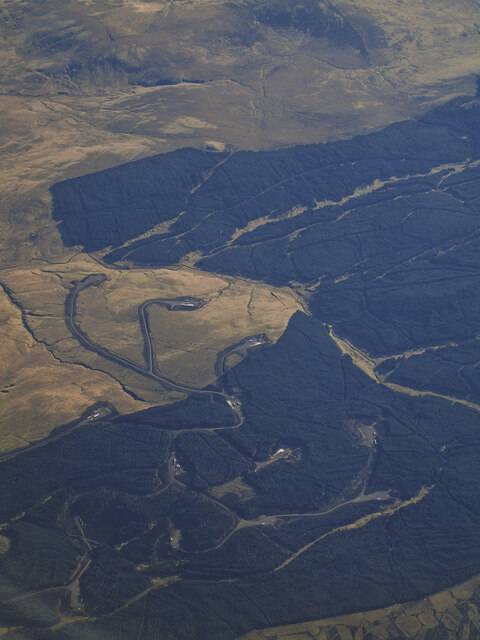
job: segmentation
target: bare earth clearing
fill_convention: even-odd
[[[51,264],[36,262],[34,267],[3,270],[0,279],[11,294],[1,291],[2,335],[2,365],[0,369],[2,401],[0,411],[0,445],[3,450],[15,448],[45,437],[53,428],[76,418],[89,406],[101,400],[111,402],[121,413],[132,412],[156,404],[172,401],[180,396],[83,348],[71,335],[64,322],[65,298],[72,283],[91,273],[106,273],[107,279],[101,286],[88,289],[79,298],[79,318],[82,328],[93,341],[143,365],[143,340],[138,317],[138,306],[148,299],[189,295],[204,299],[208,302],[199,310],[189,313],[172,313],[163,308],[151,307],[149,314],[158,368],[168,377],[202,387],[215,380],[214,367],[218,352],[250,335],[264,333],[273,341],[282,334],[292,314],[302,306],[289,290],[211,275],[191,269],[127,270],[109,269],[88,256],[78,255],[63,263]],[[24,311],[24,324],[19,307]]]

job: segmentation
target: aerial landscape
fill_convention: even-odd
[[[0,640],[473,640],[480,637],[480,0],[411,0],[0,0],[0,584]]]

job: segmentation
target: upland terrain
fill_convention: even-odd
[[[5,640],[474,640],[480,637],[480,5],[479,0],[332,0],[41,0],[0,0],[0,169],[0,639]]]

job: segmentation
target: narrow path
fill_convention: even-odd
[[[416,495],[409,499],[398,503],[381,511],[364,516],[352,523],[335,528],[327,532],[304,545],[276,567],[272,571],[278,572],[284,569],[289,565],[300,557],[314,546],[320,542],[334,534],[362,528],[374,520],[384,517],[388,517],[403,509],[424,499],[429,493],[433,487],[422,487]]]
[[[153,360],[152,343],[147,319],[145,314],[149,304],[161,304],[170,309],[191,308],[198,308],[202,303],[193,298],[159,299],[154,299],[143,303],[139,310],[140,323],[145,344],[145,349],[147,354],[147,368],[143,367],[123,356],[94,343],[79,326],[76,321],[78,296],[83,291],[92,286],[98,286],[108,278],[103,274],[91,274],[75,284],[67,297],[65,305],[65,323],[72,334],[84,347],[113,362],[131,370],[141,375],[152,379],[167,388],[187,394],[202,394],[221,398],[227,402],[238,418],[239,414],[232,406],[234,398],[221,391],[202,389],[186,385],[172,380],[165,376],[161,375],[150,369],[150,364]]]
[[[148,310],[150,306],[155,305],[166,307],[170,311],[193,311],[202,307],[206,303],[198,298],[188,297],[183,298],[169,299],[160,298],[150,299],[144,302],[139,306],[138,311],[139,321],[144,340],[144,353],[147,369],[151,373],[159,375],[156,369],[154,351],[148,317]]]
[[[285,513],[265,515],[261,515],[256,518],[251,520],[247,520],[240,518],[231,510],[227,509],[237,520],[235,526],[229,531],[225,535],[219,542],[212,546],[198,551],[187,551],[180,549],[183,553],[198,555],[206,553],[220,549],[231,537],[241,529],[258,527],[273,526],[280,520],[303,518],[320,518],[349,505],[369,502],[374,501],[382,502],[391,499],[390,491],[378,491],[371,494],[357,496],[357,497],[337,504],[326,510],[314,512]],[[215,500],[220,506],[225,507],[220,501]],[[209,494],[203,494],[206,498]]]
[[[449,395],[427,390],[419,390],[390,382],[376,371],[377,364],[390,358],[387,357],[377,360],[364,352],[347,340],[338,336],[331,325],[327,325],[328,333],[342,353],[350,357],[354,365],[374,381],[378,384],[383,386],[395,392],[414,397],[430,397],[444,400],[454,404],[460,404],[476,412],[480,413],[480,404],[469,401],[464,399]],[[398,360],[401,356],[397,355],[393,356]]]
[[[115,353],[94,343],[77,324],[76,319],[78,295],[91,286],[99,286],[107,277],[103,274],[92,274],[75,284],[65,300],[65,323],[72,334],[84,347],[106,359],[143,376],[154,380],[164,387],[190,395],[194,394],[220,398],[228,405],[236,419],[234,425],[202,428],[184,428],[175,432],[218,431],[240,428],[244,421],[240,400],[221,389],[203,389],[189,386],[172,380],[160,374],[156,368],[153,345],[148,322],[148,309],[152,304],[161,305],[172,311],[192,311],[206,304],[202,300],[188,296],[171,299],[158,298],[148,300],[141,304],[138,310],[138,315],[144,341],[144,353],[147,367],[143,367],[123,356]],[[71,434],[86,425],[116,413],[115,407],[108,403],[96,403],[86,410],[80,418],[57,430],[41,440],[11,452],[0,455],[0,463],[40,448]],[[229,354],[238,349],[244,354],[248,348],[267,343],[269,338],[258,336],[253,336],[243,340],[227,350]]]

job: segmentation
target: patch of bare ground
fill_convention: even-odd
[[[11,543],[9,538],[4,535],[0,535],[0,555],[2,555],[8,552],[10,548]]]
[[[37,262],[36,266],[12,269],[3,271],[0,279],[10,292],[10,297],[23,312],[24,325],[35,341],[44,346],[51,359],[59,363],[75,364],[83,373],[85,380],[89,380],[92,373],[99,372],[107,375],[128,399],[128,411],[149,407],[148,402],[167,397],[156,383],[109,361],[86,349],[71,335],[64,321],[65,300],[73,282],[84,277],[90,273],[100,270],[94,260],[87,257],[84,263],[80,257],[55,266]]]
[[[61,263],[36,262],[29,266],[3,270],[0,279],[5,287],[1,297],[3,314],[0,376],[2,401],[0,411],[1,446],[6,450],[17,448],[44,437],[55,427],[76,418],[89,406],[101,400],[111,402],[122,414],[145,408],[154,403],[167,403],[177,399],[180,395],[85,348],[71,335],[64,321],[65,299],[74,282],[92,273],[103,273],[108,277],[101,286],[87,289],[78,298],[78,323],[93,342],[144,366],[144,342],[138,316],[138,307],[148,299],[193,296],[206,300],[206,304],[198,311],[172,311],[150,305],[148,313],[159,372],[171,378],[203,387],[215,379],[214,365],[219,352],[250,334],[266,333],[273,341],[282,334],[291,315],[299,309],[300,303],[288,289],[273,289],[265,285],[229,279],[187,268],[150,270],[121,270],[108,268],[85,254],[72,255]]]
[[[123,391],[119,383],[103,372],[90,370],[84,366],[62,362],[34,337],[24,324],[20,310],[14,305],[4,290],[0,290],[0,451],[7,451],[22,447],[48,436],[54,428],[75,419],[96,402],[107,401],[123,412],[131,412],[145,406]]]
[[[297,449],[285,448],[279,448],[267,460],[256,463],[254,472],[257,472],[262,469],[266,467],[279,462],[283,460],[284,461],[292,463],[298,463],[301,459],[301,451]]]
[[[255,496],[254,491],[252,487],[245,482],[240,476],[226,483],[212,487],[209,491],[217,500],[228,494],[232,494],[238,497],[242,501],[246,501]]]

